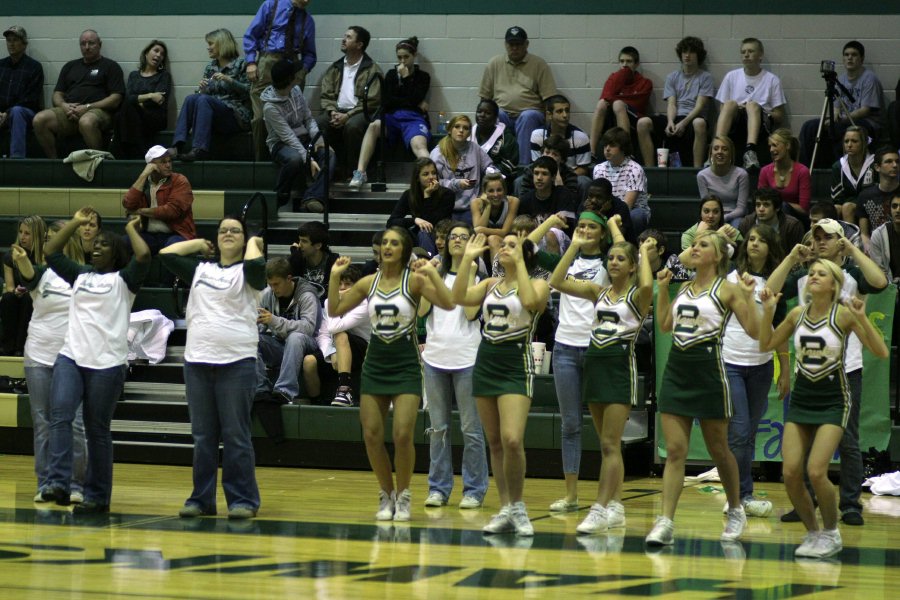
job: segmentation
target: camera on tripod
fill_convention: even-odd
[[[820,72],[822,77],[827,80],[832,80],[836,79],[837,75],[835,70],[836,62],[833,60],[822,60],[820,63]]]

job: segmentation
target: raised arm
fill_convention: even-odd
[[[31,281],[35,275],[34,267],[28,257],[27,253],[22,247],[17,244],[11,244],[10,251],[12,256],[12,260],[24,280]],[[8,266],[4,265],[4,273],[7,277],[6,286],[7,291],[12,291],[15,287],[12,271]]]
[[[140,234],[141,218],[139,215],[134,215],[128,222],[124,228],[131,244],[135,260],[140,263],[149,263],[151,259],[151,252],[149,247],[146,242]]]
[[[856,333],[863,345],[872,352],[872,354],[879,358],[888,358],[889,354],[889,350],[886,345],[883,337],[874,327],[868,318],[865,311],[865,300],[858,298],[852,298],[844,304],[843,309],[850,313],[849,317],[851,330]]]
[[[880,291],[887,287],[888,281],[884,273],[877,263],[868,256],[859,248],[843,237],[840,241],[842,255],[849,256],[859,268],[868,285],[872,288]]]
[[[524,236],[520,236],[519,242],[513,250],[513,255],[516,262],[516,276],[518,287],[518,295],[523,307],[532,312],[541,313],[546,309],[549,296],[549,287],[546,281],[539,279],[532,279],[526,267],[522,253],[522,246],[525,240]]]
[[[776,293],[767,287],[762,290],[759,295],[763,310],[759,323],[759,334],[758,339],[760,352],[769,352],[785,345],[795,328],[802,308],[796,307],[790,312],[774,331],[772,327],[776,307],[781,297],[781,293]]]
[[[657,274],[657,280],[658,288],[655,312],[655,317],[659,325],[660,331],[668,333],[672,331],[673,327],[673,319],[670,308],[669,285],[672,279],[672,272],[668,269],[662,269]]]
[[[463,306],[476,307],[482,303],[488,288],[496,279],[488,278],[473,286],[470,283],[475,260],[486,250],[486,237],[482,234],[477,234],[467,241],[466,250],[451,292],[451,299],[454,304]]]
[[[84,208],[77,211],[71,220],[68,221],[59,232],[45,243],[44,249],[45,255],[61,252],[68,240],[80,226],[90,222],[90,215]]]
[[[452,301],[450,293],[434,265],[430,260],[423,258],[415,261],[410,267],[414,274],[412,281],[413,290],[432,304],[445,310],[452,310],[455,306]]]
[[[653,237],[649,237],[640,244],[637,285],[637,303],[642,315],[647,315],[652,302],[653,284],[653,273],[650,261],[647,257],[650,250],[655,248],[657,244],[657,240]]]
[[[536,245],[538,245],[551,228],[566,229],[568,228],[566,213],[561,212],[551,215],[536,227],[533,231],[528,234],[527,239]]]
[[[549,283],[551,287],[563,293],[595,302],[602,288],[592,282],[571,280],[567,278],[567,272],[577,256],[584,241],[582,234],[576,230],[570,245],[557,264],[550,278]]]
[[[340,256],[332,266],[328,286],[328,314],[332,317],[342,316],[360,304],[367,296],[375,275],[370,275],[362,278],[343,294],[340,293],[340,281],[341,275],[349,266],[353,262],[349,256]]]
[[[772,273],[767,280],[767,288],[776,294],[782,291],[785,282],[789,274],[795,267],[811,257],[811,250],[806,246],[798,243]]]

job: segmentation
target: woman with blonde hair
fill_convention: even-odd
[[[472,123],[467,115],[456,115],[448,123],[448,133],[431,152],[431,158],[436,164],[440,185],[449,189],[455,193],[454,218],[471,224],[470,204],[478,192],[482,178],[488,168],[493,166],[492,160],[478,144],[469,140]]]
[[[846,129],[842,140],[844,155],[831,166],[831,199],[834,203],[840,218],[845,221],[853,223],[857,220],[855,214],[857,197],[864,188],[877,184],[878,174],[875,168],[876,164],[874,155],[869,152],[867,131],[864,127],[853,125]]]
[[[722,202],[724,212],[724,221],[736,227],[743,216],[754,208],[749,204],[750,200],[750,179],[746,170],[734,164],[735,151],[733,142],[728,136],[718,135],[713,138],[709,148],[709,166],[698,172],[697,181],[700,199],[712,195],[718,197]]]
[[[31,296],[28,294],[22,272],[13,252],[9,252],[3,258],[4,292],[0,300],[0,320],[2,327],[2,334],[0,334],[0,355],[13,355],[22,356],[26,341],[27,332],[33,309]],[[17,228],[16,245],[20,247],[31,264],[44,264],[43,247],[46,235],[46,224],[40,216],[32,215],[20,219]]]
[[[808,225],[808,213],[811,195],[811,176],[808,168],[798,161],[799,149],[799,142],[787,128],[779,128],[769,135],[768,141],[772,162],[761,169],[757,188],[775,188],[782,198],[784,212],[800,220]]]

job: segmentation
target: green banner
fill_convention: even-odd
[[[891,432],[889,392],[890,378],[890,359],[877,359],[864,349],[863,356],[863,389],[860,413],[860,449],[865,453],[871,446],[881,451],[888,448]],[[780,461],[786,402],[779,400],[775,385],[778,375],[778,362],[769,395],[768,408],[757,429],[754,461]],[[890,284],[884,292],[867,296],[867,315],[876,330],[882,334],[886,344],[890,349],[897,292],[896,286]],[[655,344],[657,396],[658,397],[668,356],[672,343],[670,334],[660,332],[655,323]],[[706,461],[711,460],[705,446],[699,424],[696,419],[692,429],[688,459]],[[657,448],[658,456],[663,459],[666,455],[659,412],[656,416]],[[790,359],[793,373],[794,355],[792,342],[790,348]],[[670,294],[673,299],[679,286],[670,286]]]

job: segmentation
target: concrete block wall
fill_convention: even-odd
[[[819,62],[824,59],[840,60],[842,46],[848,39],[858,39],[866,46],[866,65],[877,73],[885,87],[885,104],[894,99],[894,89],[900,75],[900,54],[896,49],[896,37],[900,27],[900,15],[488,15],[316,15],[319,63],[308,79],[307,93],[316,107],[319,80],[328,64],[340,57],[339,42],[347,26],[360,23],[374,34],[368,53],[387,70],[394,62],[394,46],[398,40],[414,34],[420,38],[420,64],[433,75],[429,101],[432,112],[474,114],[482,71],[489,58],[503,51],[503,34],[509,25],[522,25],[531,37],[530,51],[544,58],[552,66],[559,89],[573,101],[573,123],[587,130],[600,88],[616,66],[619,48],[631,44],[641,51],[643,73],[654,82],[654,111],[665,110],[661,95],[665,76],[679,65],[673,49],[681,37],[694,34],[704,40],[708,53],[706,66],[718,84],[726,72],[739,66],[740,39],[753,36],[765,42],[765,67],[780,76],[787,96],[790,124],[796,133],[803,121],[821,113],[825,85],[819,74]],[[248,15],[148,16],[0,17],[0,25],[24,25],[30,36],[29,54],[44,63],[47,104],[63,63],[79,56],[77,37],[87,27],[96,29],[104,41],[103,54],[120,62],[126,74],[137,67],[139,52],[152,37],[165,40],[169,48],[178,104],[195,89],[206,61],[205,33],[224,25],[239,39],[252,17]]]

